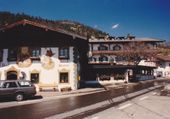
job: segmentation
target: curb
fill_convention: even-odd
[[[141,95],[160,88],[163,86],[155,86],[153,87],[152,87],[145,89],[132,93],[131,93],[124,95],[114,98],[111,98],[107,100],[101,102],[88,106],[80,108],[74,110],[59,114],[45,118],[46,119],[65,119],[69,118],[69,119],[73,118],[74,119],[78,116],[81,116],[89,114],[93,111],[106,109],[115,105],[126,101]]]
[[[61,98],[69,97],[71,94],[71,96],[78,95],[83,95],[95,93],[104,91],[106,91],[102,88],[98,89],[85,91],[77,91],[69,92],[65,92],[57,94],[57,92],[55,96],[49,96],[51,97],[47,96],[44,96],[42,100],[54,99]],[[41,94],[40,93],[40,95],[41,95]],[[43,94],[42,95],[43,97]]]

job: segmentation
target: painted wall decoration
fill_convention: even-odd
[[[55,63],[52,61],[51,57],[44,55],[43,54],[40,58],[41,62],[43,68],[47,69],[51,69],[54,68]]]
[[[55,53],[52,52],[51,48],[46,51],[46,56],[52,57]]]
[[[29,67],[32,63],[31,59],[30,58],[23,61],[19,61],[18,64],[18,65],[20,68]]]
[[[27,47],[21,47],[20,50],[21,51],[17,54],[19,54],[17,58],[17,63],[20,68],[29,67],[32,63],[32,62],[30,58],[29,48]]]

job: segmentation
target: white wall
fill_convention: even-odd
[[[162,72],[162,77],[169,78],[170,78],[170,62],[168,61],[164,62],[162,62],[161,65],[162,66],[160,66],[156,69],[156,73],[161,72]]]
[[[9,65],[1,67],[0,70],[0,74],[1,80],[5,80],[6,78],[6,74],[5,72],[11,68],[15,69],[18,71],[19,77],[21,76],[21,72],[25,72],[26,76],[26,80],[30,80],[30,76],[31,72],[36,71],[39,73],[39,83],[44,84],[54,84],[59,87],[61,88],[64,87],[71,87],[72,91],[73,90],[77,89],[77,64],[73,63],[73,47],[70,47],[69,49],[70,59],[66,62],[61,62],[58,58],[58,48],[56,47],[50,47],[53,53],[55,53],[53,57],[51,57],[52,62],[54,63],[54,67],[50,69],[45,69],[42,65],[42,61],[34,62],[28,67],[22,68],[17,65],[16,62],[8,62],[7,59],[8,55],[7,53],[7,49],[4,49],[3,59],[3,63],[9,64]],[[62,72],[68,72],[69,74],[69,83],[60,83],[59,80],[59,73]],[[41,48],[41,56],[46,54],[46,50],[49,48]]]

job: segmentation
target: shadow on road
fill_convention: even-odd
[[[22,101],[31,100],[35,100],[42,99],[44,97],[40,95],[35,95],[37,96],[29,97],[26,98]],[[14,98],[1,98],[0,101],[0,103],[7,102],[15,101]]]

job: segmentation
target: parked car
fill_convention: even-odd
[[[0,99],[3,98],[7,98],[11,97],[18,101],[21,101],[25,98],[33,96],[36,94],[36,89],[34,85],[34,83],[33,85],[30,81],[22,80],[1,80],[0,83]]]

